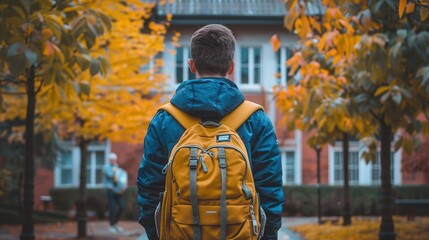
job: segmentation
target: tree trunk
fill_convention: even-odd
[[[87,167],[88,153],[87,149],[88,145],[88,141],[82,138],[79,141],[79,146],[81,155],[80,168],[80,172],[79,195],[79,199],[76,204],[77,208],[76,216],[77,222],[77,229],[79,238],[86,237],[87,210],[86,203],[87,198],[86,193],[87,171]]]
[[[343,146],[342,144],[343,150],[343,200],[343,225],[346,226],[351,225],[351,213],[350,208],[349,187],[349,142],[348,135],[347,133],[343,133]]]
[[[380,200],[381,220],[379,236],[379,240],[395,240],[396,237],[392,215],[393,209],[392,203],[392,199],[391,168],[391,145],[392,131],[390,126],[384,122],[384,118],[380,122],[381,156],[381,193]]]
[[[22,217],[22,226],[20,238],[22,240],[35,240],[34,229],[33,216],[34,194],[34,130],[35,108],[36,104],[35,79],[35,67],[31,66],[27,73],[27,100],[26,119],[25,142],[25,162],[24,171],[23,194],[23,209],[21,217]]]

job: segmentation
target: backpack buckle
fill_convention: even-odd
[[[190,169],[196,169],[197,167],[198,160],[196,159],[190,159]]]

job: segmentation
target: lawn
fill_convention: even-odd
[[[321,225],[315,224],[308,224],[291,227],[289,228],[296,232],[307,240],[332,240],[336,239],[347,240],[377,240],[380,222],[380,218],[373,218],[353,217],[351,226],[343,227],[341,222],[327,221]],[[429,217],[416,217],[414,221],[408,222],[405,217],[394,217],[395,227],[395,231],[397,235],[396,239],[401,240],[425,240],[429,238]]]

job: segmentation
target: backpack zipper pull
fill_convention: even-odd
[[[254,209],[253,205],[250,205],[250,211],[252,220],[252,224],[253,230],[254,235],[258,235],[258,227],[257,222],[255,216]]]
[[[204,173],[207,173],[208,171],[203,159],[204,155],[202,155],[205,153],[200,154],[200,160]]]
[[[168,162],[164,167],[162,170],[162,174],[166,174],[168,166],[171,164],[172,160],[168,161]]]

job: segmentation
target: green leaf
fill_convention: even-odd
[[[403,143],[403,138],[402,136],[395,142],[394,149],[395,152],[399,150],[401,147]]]
[[[19,6],[14,5],[16,6],[11,6],[12,9],[17,13],[18,13],[19,18],[24,19],[28,18],[27,17],[27,13],[26,15],[25,9],[23,9]]]
[[[398,37],[403,40],[406,39],[407,35],[407,30],[403,29],[398,29],[397,32]]]
[[[91,88],[89,84],[90,83],[85,82],[81,82],[80,84],[79,82],[79,88],[81,92],[82,93],[86,95],[87,96],[89,96],[90,92],[90,88]]]
[[[9,65],[9,69],[12,74],[17,78],[25,72],[26,68],[26,64],[27,60],[24,54],[22,53],[20,54],[8,57],[7,60]]]
[[[30,49],[26,49],[25,51],[25,55],[27,59],[30,64],[30,65],[34,65],[37,62],[38,58],[37,54],[33,51]]]
[[[7,51],[7,57],[15,56],[20,54],[24,51],[24,47],[23,43],[19,42],[17,42],[11,45],[10,46]]]
[[[90,72],[91,76],[93,76],[99,73],[100,71],[100,64],[98,60],[94,59],[93,59],[92,63],[91,61]]]
[[[97,15],[100,19],[104,26],[105,25],[107,27],[108,31],[111,31],[112,26],[111,23],[111,18],[104,14],[100,12],[98,13],[97,14]]]
[[[108,61],[108,60],[101,56],[100,56],[96,59],[98,59],[100,66],[100,70],[102,75],[105,76],[106,76],[108,72],[110,69],[110,65]]]
[[[422,78],[421,82],[421,86],[425,86],[427,83],[429,79],[429,67],[423,67],[419,69],[417,73],[417,78]]]

